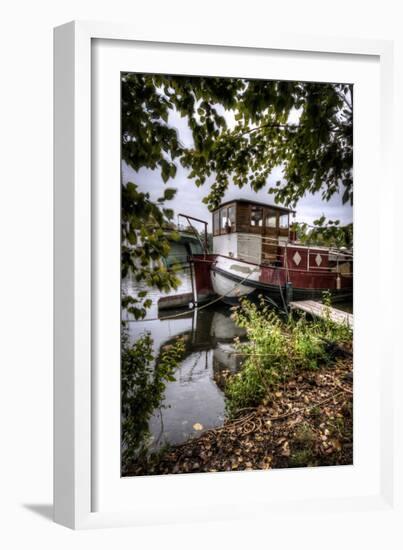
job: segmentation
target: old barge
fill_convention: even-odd
[[[297,241],[296,236],[290,225],[290,215],[295,212],[286,208],[248,200],[240,199],[221,204],[212,214],[213,220],[213,254],[193,255],[192,260],[194,266],[196,294],[204,295],[212,291],[226,303],[235,304],[242,296],[255,297],[261,294],[279,304],[286,304],[293,300],[321,299],[324,291],[329,291],[334,302],[352,299],[353,285],[353,252],[321,246],[307,246]]]

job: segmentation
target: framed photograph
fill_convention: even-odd
[[[395,513],[393,414],[394,331],[379,320],[392,311],[395,234],[392,221],[396,207],[392,154],[393,86],[393,50],[391,42],[304,36],[239,37],[206,35],[201,42],[183,34],[153,36],[124,25],[75,22],[55,28],[55,521],[74,528],[212,520],[300,513],[301,505],[312,514],[348,510]]]

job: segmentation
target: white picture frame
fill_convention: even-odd
[[[107,198],[97,195],[95,176],[100,171],[93,153],[98,137],[94,135],[94,122],[97,118],[97,105],[94,100],[96,45],[104,40],[126,49],[131,44],[160,49],[175,47],[176,52],[208,52],[216,58],[224,52],[237,52],[245,56],[281,53],[284,64],[291,55],[313,59],[320,52],[331,63],[357,56],[376,64],[380,85],[373,97],[381,102],[374,108],[374,118],[379,117],[379,144],[367,143],[374,156],[369,159],[361,158],[358,146],[358,165],[371,184],[372,198],[363,198],[361,209],[361,228],[366,227],[376,202],[375,174],[371,174],[369,162],[383,168],[384,184],[378,202],[379,219],[371,234],[376,243],[374,254],[379,265],[386,258],[392,258],[396,236],[388,232],[386,222],[398,215],[393,168],[393,43],[384,41],[276,34],[251,38],[233,37],[228,33],[216,37],[206,29],[199,37],[187,36],[186,30],[153,36],[151,31],[122,24],[72,22],[55,29],[55,355],[54,386],[54,491],[55,521],[75,529],[97,527],[152,524],[170,522],[264,516],[269,512],[275,514],[299,514],[303,502],[304,510],[313,517],[318,514],[349,510],[371,515],[386,513],[397,522],[396,495],[401,494],[396,469],[395,424],[390,420],[398,414],[394,399],[394,376],[398,363],[394,330],[384,324],[379,327],[378,343],[382,348],[382,366],[378,347],[371,347],[371,337],[366,347],[364,330],[374,330],[374,325],[362,325],[361,338],[355,342],[360,362],[370,362],[372,375],[360,377],[362,385],[355,385],[355,391],[369,391],[362,401],[369,411],[369,395],[378,401],[372,426],[379,428],[379,437],[372,437],[371,431],[353,434],[361,437],[362,448],[372,449],[377,458],[367,464],[358,484],[354,485],[359,466],[340,482],[336,468],[323,468],[314,474],[298,470],[277,472],[271,486],[291,487],[284,499],[269,498],[259,492],[267,472],[248,472],[246,477],[235,474],[148,477],[134,479],[137,495],[177,494],[169,504],[164,500],[158,506],[152,498],[138,506],[128,503],[116,487],[109,487],[100,510],[97,497],[99,484],[108,484],[108,471],[97,459],[97,453],[106,451],[100,433],[107,430],[98,419],[100,412],[98,400],[104,398],[105,383],[99,383],[96,360],[100,356],[97,346],[98,324],[114,306],[100,304],[100,286],[109,282],[95,282],[97,271],[104,266],[99,258],[96,244],[100,227],[97,221],[107,203]],[[388,295],[393,285],[393,268],[387,272],[374,267],[377,277],[374,311],[384,315],[393,310]],[[179,496],[190,498],[192,491],[213,491],[216,485],[217,493],[229,495],[224,502],[216,494],[217,506],[208,504],[208,493],[196,504]],[[369,265],[369,247],[362,246],[362,267]],[[326,477],[332,477],[333,494],[326,496]],[[116,52],[104,62],[116,70]],[[144,72],[146,62],[137,51],[139,64]],[[117,244],[112,242],[104,248],[114,253]],[[116,445],[116,423],[110,433]],[[358,230],[357,241],[364,243],[363,233]],[[96,127],[105,136],[105,125]],[[370,312],[368,305],[363,305],[364,314]],[[370,447],[372,439],[376,439],[377,447]],[[158,66],[169,66],[170,60]],[[317,488],[307,493],[307,487]]]

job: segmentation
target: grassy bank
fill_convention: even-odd
[[[352,349],[352,329],[346,325],[335,324],[328,313],[324,319],[308,320],[305,315],[281,316],[267,306],[262,298],[259,306],[244,299],[240,307],[234,309],[233,317],[237,325],[245,329],[247,336],[247,343],[236,342],[237,353],[244,359],[243,366],[240,372],[228,379],[225,388],[229,417],[236,417],[242,409],[256,406],[273,394],[278,386],[282,384],[289,378],[305,370],[317,370],[331,363],[342,349],[348,350]]]

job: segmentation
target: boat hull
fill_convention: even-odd
[[[318,300],[322,299],[324,291],[330,292],[333,302],[349,301],[352,297],[352,279],[344,279],[341,288],[337,288],[336,274],[332,273],[330,277],[310,275],[306,280],[308,286],[299,286],[292,281],[292,273],[287,285],[284,270],[274,267],[259,266],[225,257],[218,257],[211,267],[211,280],[214,291],[227,304],[236,304],[242,298],[256,299],[262,295],[283,306],[290,301],[305,300],[309,299]],[[296,280],[301,281],[300,272]],[[274,282],[266,282],[267,278]]]

